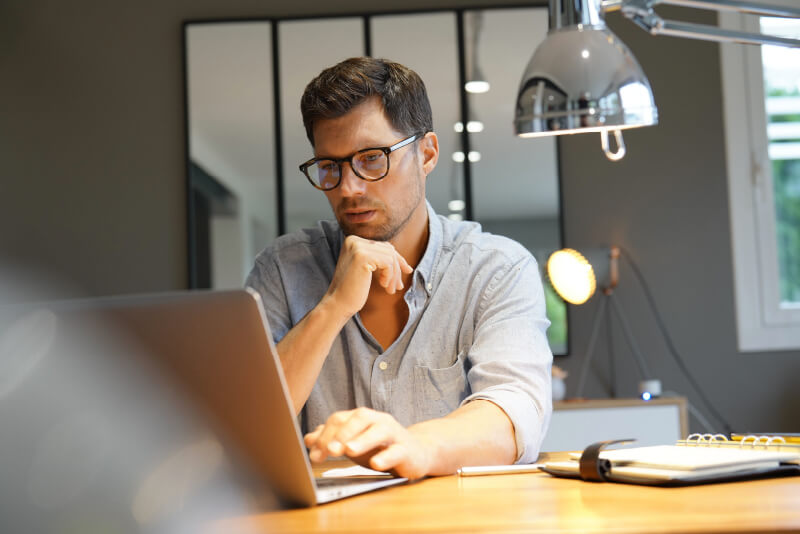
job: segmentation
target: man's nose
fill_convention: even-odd
[[[341,172],[342,174],[340,183],[341,193],[344,196],[357,196],[364,195],[366,191],[367,182],[356,175],[349,163],[343,163],[341,166]]]

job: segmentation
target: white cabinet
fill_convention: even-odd
[[[664,444],[670,444],[687,436],[688,430],[686,399],[681,397],[655,399],[648,401],[629,399],[579,400],[555,402],[551,422],[541,448],[545,452],[582,450],[590,444],[599,441],[616,439],[635,438],[637,446]]]

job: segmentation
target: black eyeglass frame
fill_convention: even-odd
[[[334,189],[340,185],[343,174],[342,166],[345,162],[349,163],[354,174],[361,179],[370,182],[376,182],[381,180],[388,175],[390,168],[390,161],[389,154],[424,137],[425,133],[416,133],[388,147],[370,147],[362,149],[354,153],[347,157],[338,159],[330,158],[313,158],[299,165],[299,169],[315,189],[325,191],[329,191]],[[380,150],[385,154],[387,162],[386,169],[383,175],[377,178],[371,178],[362,176],[353,164],[353,159],[359,154],[374,150]],[[314,181],[308,173],[308,167],[320,161],[330,161],[337,165],[338,171],[338,179],[334,186],[327,188],[322,187]]]

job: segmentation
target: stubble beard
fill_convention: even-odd
[[[339,207],[340,212],[346,209],[359,208],[374,209],[387,215],[388,219],[384,223],[374,226],[357,223],[353,224],[348,223],[343,213],[341,215],[337,214],[337,219],[340,227],[345,235],[355,235],[362,238],[377,241],[390,241],[396,236],[407,226],[423,198],[422,180],[418,177],[414,181],[414,194],[407,205],[403,206],[399,212],[390,212],[385,204],[378,201],[342,202]]]

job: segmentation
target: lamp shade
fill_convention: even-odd
[[[604,292],[609,292],[617,285],[618,279],[617,259],[619,255],[619,249],[614,247],[588,249],[586,256],[576,250],[567,248],[559,250],[551,254],[547,262],[547,274],[553,288],[565,301],[575,305],[584,304],[594,293],[599,285]]]
[[[480,68],[478,60],[479,40],[481,35],[483,24],[483,14],[481,10],[468,12],[464,15],[467,20],[471,39],[465,43],[464,51],[465,53],[465,60],[466,76],[464,88],[467,92],[476,94],[488,92],[490,89],[490,83]]]
[[[587,301],[594,293],[596,289],[596,279],[593,268],[583,255],[572,249],[563,249],[553,253],[549,258],[547,264],[547,273],[553,287],[564,300],[572,304],[579,305]]]
[[[515,133],[522,137],[530,137],[626,129],[657,124],[658,114],[649,82],[635,58],[626,45],[607,28],[595,0],[573,0],[566,15],[559,16],[560,12],[566,9],[561,0],[551,0],[551,26],[548,35],[535,51],[525,70],[518,91],[515,114]]]

